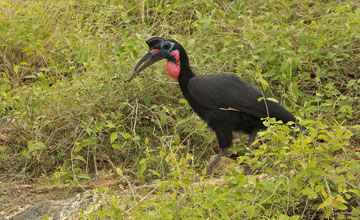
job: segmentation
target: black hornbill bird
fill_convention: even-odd
[[[227,74],[195,75],[190,67],[188,56],[183,46],[173,39],[166,39],[159,37],[152,37],[146,41],[149,47],[149,51],[143,56],[135,66],[128,82],[135,78],[139,73],[154,63],[163,59],[167,59],[166,69],[169,76],[178,80],[179,85],[184,96],[194,111],[215,131],[221,151],[217,155],[207,168],[206,175],[210,175],[214,166],[218,163],[227,150],[232,145],[233,131],[242,131],[251,135],[247,144],[248,148],[254,141],[258,131],[265,128],[261,118],[271,117],[286,123],[290,121],[296,122],[296,118],[278,103],[266,99],[262,92],[240,78],[234,74]]]

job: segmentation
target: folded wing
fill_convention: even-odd
[[[281,120],[285,123],[289,121],[296,121],[295,117],[278,103],[266,99],[260,91],[234,74],[213,74],[211,75],[204,75],[191,78],[188,83],[188,89],[192,97],[202,105],[212,109],[228,110],[233,111],[238,111],[256,117],[264,118],[269,116]]]

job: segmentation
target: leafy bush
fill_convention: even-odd
[[[239,161],[250,165],[253,175],[245,175],[241,169],[235,168],[228,170],[225,178],[220,183],[212,183],[212,180],[202,180],[194,183],[194,171],[192,165],[193,156],[189,154],[178,161],[170,156],[164,160],[171,161],[171,172],[167,173],[168,180],[155,184],[152,198],[144,200],[145,196],[138,200],[129,201],[116,195],[111,200],[107,200],[97,211],[86,215],[88,219],[96,219],[102,216],[121,218],[150,219],[304,219],[321,219],[325,218],[340,219],[357,219],[360,215],[359,203],[360,199],[359,189],[353,181],[359,178],[359,173],[353,173],[359,166],[359,154],[354,154],[354,149],[349,146],[349,138],[352,134],[349,130],[336,126],[332,130],[326,125],[319,123],[320,130],[311,129],[308,137],[300,134],[296,137],[288,136],[289,127],[282,125],[272,126],[260,134],[263,142],[258,149],[253,150],[255,157],[242,156]],[[327,143],[319,143],[314,140],[319,136],[328,141]]]

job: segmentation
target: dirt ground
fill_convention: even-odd
[[[0,220],[43,220],[45,215],[46,216],[53,220],[77,219],[78,214],[90,204],[95,204],[100,201],[101,197],[96,194],[96,189],[102,186],[119,188],[119,191],[121,187],[117,187],[114,179],[100,179],[82,186],[73,187],[73,188],[66,186],[60,187],[53,185],[25,184],[15,182],[7,183],[0,181]]]
[[[111,199],[115,191],[119,198],[132,197],[132,191],[144,195],[141,200],[145,200],[151,197],[152,194],[156,193],[159,182],[156,182],[150,185],[143,185],[138,180],[130,181],[134,185],[129,186],[129,181],[119,177],[105,177],[104,172],[94,179],[87,181],[80,186],[71,187],[67,185],[60,186],[45,184],[41,184],[42,180],[36,181],[32,184],[24,184],[21,182],[7,182],[4,179],[0,179],[0,220],[43,220],[45,215],[51,220],[67,220],[78,219],[78,215],[90,205],[94,210],[106,201]],[[236,162],[224,156],[215,169],[216,176],[220,177],[203,180],[211,184],[221,184],[224,178],[222,171],[225,171],[225,167],[230,163]],[[111,193],[97,193],[100,187],[107,187],[111,188]],[[203,184],[200,182],[194,182],[194,184]],[[129,207],[130,210],[135,207]]]

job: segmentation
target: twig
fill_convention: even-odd
[[[142,202],[151,194],[158,189],[156,188],[155,188],[152,190],[146,195],[138,202],[134,205],[125,211],[126,213],[130,211],[135,207],[141,202]]]

